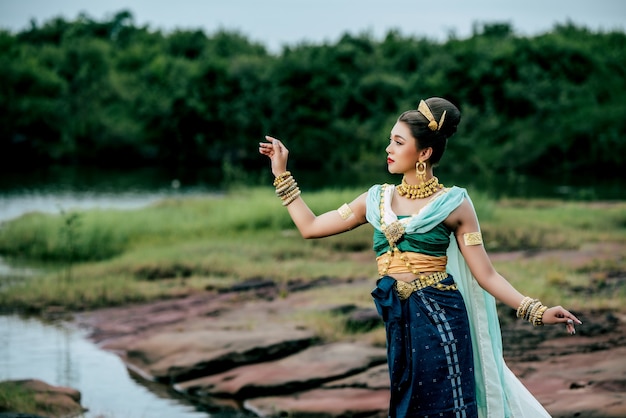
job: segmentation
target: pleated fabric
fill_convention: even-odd
[[[469,324],[464,303],[461,294],[455,290],[444,291],[429,287],[412,293],[410,297],[402,301],[398,297],[394,287],[395,279],[385,276],[379,280],[372,294],[377,308],[385,323],[387,336],[388,361],[391,385],[391,397],[388,417],[395,418],[439,417],[448,418],[476,418],[477,413],[472,345]],[[453,277],[448,277],[441,284],[453,284]]]

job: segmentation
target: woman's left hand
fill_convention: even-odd
[[[565,324],[567,332],[571,334],[575,334],[575,328],[574,324],[582,325],[582,322],[577,318],[572,313],[560,306],[556,306],[548,309],[544,312],[542,320],[544,324]]]

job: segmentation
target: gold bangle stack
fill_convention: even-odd
[[[276,189],[276,194],[282,201],[283,206],[287,206],[297,199],[301,193],[297,183],[289,171],[286,171],[275,178],[273,184]]]
[[[528,321],[534,326],[543,326],[543,320],[542,320],[544,312],[549,308],[542,304],[538,299],[534,299],[526,296],[522,301],[519,306],[516,313],[517,317]]]

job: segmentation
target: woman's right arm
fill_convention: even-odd
[[[334,210],[325,213],[318,216],[314,214],[305,202],[300,196],[288,204],[287,208],[294,223],[304,238],[319,238],[329,236],[348,231],[366,223],[366,193],[364,193],[347,205],[347,210]],[[259,152],[269,157],[271,162],[272,172],[276,178],[287,171],[288,150],[278,139],[266,136],[267,142],[259,143]]]
[[[300,197],[286,207],[294,223],[303,237],[307,239],[314,238],[321,238],[345,232],[355,228],[365,223],[365,206],[366,192],[347,205],[352,213],[348,218],[344,219],[340,214],[339,210],[333,210],[317,216],[313,213],[303,199]]]

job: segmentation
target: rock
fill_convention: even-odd
[[[324,384],[323,387],[328,389],[331,388],[340,388],[349,387],[358,388],[381,389],[390,390],[389,371],[386,363],[368,369],[361,373],[341,379],[331,381]]]
[[[93,339],[110,349],[120,353],[130,366],[143,370],[149,378],[156,376],[202,406],[239,410],[242,405],[260,416],[321,417],[386,417],[389,394],[389,381],[384,350],[373,346],[382,342],[369,332],[362,339],[360,334],[347,332],[343,343],[322,344],[313,332],[302,327],[296,318],[321,311],[363,331],[381,322],[373,308],[355,304],[352,296],[334,297],[340,295],[369,294],[372,283],[366,280],[342,284],[333,283],[328,290],[333,297],[321,300],[291,283],[280,297],[274,297],[277,288],[259,279],[243,290],[228,292],[205,292],[182,298],[132,306],[112,308],[77,315],[79,322],[94,329]],[[511,369],[555,418],[584,417],[620,418],[626,416],[626,371],[623,359],[626,355],[626,315],[621,313],[587,312],[575,336],[566,335],[562,327],[533,327],[516,319],[508,307],[501,313],[504,356]],[[318,285],[327,285],[322,279]]]
[[[8,412],[4,413],[0,413],[0,418],[46,418],[39,415],[36,415],[24,413],[15,413]]]
[[[316,341],[315,335],[308,331],[296,329],[292,326],[267,323],[257,329],[210,329],[203,320],[188,324],[184,329],[174,329],[164,330],[158,334],[134,342],[127,347],[127,361],[161,382],[174,383],[223,372],[238,366],[280,358],[307,348]]]
[[[351,332],[355,333],[360,332],[367,332],[375,328],[383,326],[384,324],[376,309],[372,308],[362,308],[356,310],[349,315],[346,320],[346,329]]]
[[[20,380],[6,381],[6,383],[12,383],[33,395],[35,402],[31,411],[23,411],[7,412],[0,415],[3,418],[27,418],[25,417],[37,418],[41,415],[47,418],[52,418],[63,417],[63,418],[80,416],[87,410],[80,405],[81,395],[79,391],[69,387],[55,386],[50,385],[40,380],[34,379]]]
[[[557,356],[545,361],[514,363],[511,369],[518,375],[523,376],[522,381],[551,414],[554,418],[563,417],[626,417],[626,379],[619,379],[615,380],[614,376],[626,376],[626,347],[622,346],[604,350],[600,352],[586,352]],[[559,341],[555,340],[543,344],[554,347]],[[576,346],[579,340],[573,339],[568,342]],[[566,342],[561,340],[562,345]]]
[[[333,418],[337,417],[346,418],[386,418],[390,395],[388,389],[382,389],[374,390],[354,388],[343,388],[339,389],[318,389],[286,396],[280,396],[252,399],[244,403],[245,408],[261,417],[320,418]]]
[[[263,362],[234,369],[227,372],[178,384],[177,388],[195,395],[224,396],[242,399],[279,394],[287,394],[320,386],[324,383],[362,372],[372,366],[386,362],[386,350],[361,344],[345,343],[330,344],[315,346],[287,357],[277,360]]]

